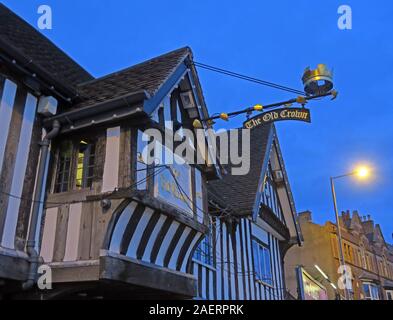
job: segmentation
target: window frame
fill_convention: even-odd
[[[81,140],[78,145],[77,150],[78,148],[77,157],[76,169],[75,186],[77,190],[91,188],[95,176],[94,173],[94,169],[96,165],[96,159],[95,161],[96,156],[95,152],[96,146],[96,141],[85,143],[86,147],[83,153],[83,158],[81,168],[79,163],[81,151],[80,150],[83,140]],[[78,174],[79,169],[82,169],[82,177],[79,179]],[[78,179],[80,181],[80,185],[78,187]],[[91,162],[93,158],[93,163]]]
[[[254,271],[254,278],[256,282],[263,283],[261,284],[274,288],[273,273],[273,263],[272,258],[271,251],[269,246],[261,242],[257,239],[253,237],[252,242],[253,265]],[[261,266],[262,268],[260,257],[261,248],[264,253],[267,252],[268,256],[269,266],[268,265],[269,274],[265,273],[262,278]],[[266,257],[264,254],[263,259],[263,267],[266,268]],[[256,253],[257,251],[257,257]]]
[[[59,145],[57,149],[56,168],[54,178],[54,182],[53,193],[62,193],[67,192],[71,190],[72,179],[73,155],[73,145],[72,141],[64,140]],[[62,157],[62,149],[65,144],[68,144],[65,153],[69,152],[70,154],[67,158],[67,156]],[[68,161],[68,168],[65,168],[67,163]],[[68,175],[63,173],[68,172]],[[58,189],[59,185],[61,187]],[[60,177],[61,174],[61,179]]]
[[[175,89],[163,99],[151,115],[151,120],[155,122],[164,130],[173,130],[173,134],[181,135],[183,141],[173,141],[173,150],[169,150],[175,156],[181,157],[190,168],[189,173],[189,186],[185,189],[191,191],[188,195],[192,201],[188,201],[188,205],[192,208],[192,214],[186,209],[180,207],[168,201],[167,203],[188,216],[193,216],[194,219],[198,221],[198,216],[202,216],[204,222],[205,218],[205,212],[207,212],[207,201],[205,193],[205,179],[202,171],[199,165],[195,164],[190,164],[186,157],[174,154],[174,151],[179,143],[183,143],[186,136],[181,129],[188,125],[186,114],[181,101],[179,89]],[[152,177],[147,177],[147,182],[143,184],[144,188],[138,188],[138,190],[143,190],[161,201],[165,201],[162,197],[158,197],[156,191],[156,182],[157,178],[155,172],[159,167],[155,165],[148,165],[147,168],[140,165],[137,158],[140,151],[140,147],[139,134],[144,132],[145,127],[137,126],[134,131],[137,135],[136,139],[131,139],[131,145],[136,140],[136,147],[131,159],[131,174],[134,181],[131,185],[136,185],[140,179],[145,174],[140,174],[138,170],[146,169],[147,175]],[[200,174],[201,188],[197,188],[197,174]],[[165,122],[170,120],[166,118],[170,115],[173,126],[167,126]],[[196,149],[194,141],[189,141],[190,148]],[[202,192],[202,198],[199,202],[196,193]],[[161,147],[165,153],[164,144],[164,140]],[[147,142],[143,142],[145,147]]]
[[[260,203],[268,207],[281,222],[285,222],[283,211],[279,197],[278,193],[277,188],[276,182],[274,181],[273,170],[270,162],[269,161],[267,171],[264,178],[263,190],[262,191]]]
[[[70,192],[78,190],[78,191],[85,190],[92,190],[94,182],[96,178],[97,156],[97,145],[98,139],[87,137],[79,137],[78,138],[62,139],[55,148],[55,166],[53,176],[53,181],[51,189],[51,194],[58,194]],[[61,183],[67,185],[67,189],[58,189],[59,172],[61,163],[61,151],[62,145],[68,143],[70,146],[70,152],[68,174],[68,179],[66,182],[63,178]],[[84,156],[83,159],[83,163],[81,168],[79,168],[80,150],[81,141],[89,141],[87,143],[89,151],[88,157]],[[77,176],[79,169],[82,169],[82,177],[80,180]],[[77,180],[81,181],[80,187],[78,186]],[[90,162],[93,158],[93,163]],[[93,152],[90,150],[93,149]]]
[[[212,226],[213,228],[213,224],[210,217],[208,225],[208,231],[205,236],[198,245],[194,252],[193,258],[194,262],[203,264],[204,265],[211,268],[215,268],[215,261],[213,252],[214,246],[213,231]]]
[[[362,284],[362,288],[364,295],[364,300],[380,300],[380,293],[378,287],[378,286],[373,283],[369,282],[363,282]],[[365,289],[367,286],[368,290],[366,291]],[[370,295],[368,297],[367,293],[367,291]],[[376,292],[376,297],[375,295]]]

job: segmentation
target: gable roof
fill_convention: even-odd
[[[144,92],[148,97],[154,95],[168,79],[184,60],[188,57],[192,60],[192,53],[189,47],[181,48],[159,56],[130,67],[96,79],[41,33],[5,6],[0,3],[0,49],[11,61],[15,60],[18,64],[24,66],[42,78],[45,82],[66,93],[67,96],[73,98],[78,96],[78,101],[72,105],[72,109],[76,109],[91,106],[113,100],[120,99],[124,96]],[[196,72],[194,68],[190,68],[192,72]]]
[[[355,230],[359,232],[362,231],[362,222],[358,212],[356,210],[353,214],[351,219],[350,216],[350,214],[347,210],[347,215],[349,216],[348,223],[348,228]]]
[[[385,244],[385,240],[381,229],[379,224],[376,224],[373,230],[373,231],[370,236],[370,240],[376,242],[378,242],[382,244]]]
[[[53,120],[57,120],[64,124],[62,132],[84,128],[98,122],[113,121],[113,112],[117,114],[117,120],[130,115],[150,113],[150,108],[156,107],[170,90],[181,80],[189,70],[189,79],[195,83],[197,89],[200,88],[199,80],[195,69],[192,64],[192,51],[188,46],[167,53],[119,71],[77,85],[78,95],[78,101],[54,116],[44,119],[43,124],[49,128],[52,124]],[[201,88],[194,93],[198,95],[204,117],[208,114]],[[93,115],[101,119],[90,119]],[[100,114],[105,114],[104,116],[100,118]],[[75,120],[80,124],[74,124]]]
[[[25,65],[33,71],[47,79],[52,79],[57,83],[72,89],[79,83],[93,79],[91,75],[71,58],[60,49],[50,40],[21,18],[5,6],[0,3],[0,46],[1,50],[21,64]]]
[[[78,86],[78,92],[83,101],[74,107],[80,108],[88,106],[108,100],[112,100],[130,93],[145,91],[151,96],[153,96],[182,62],[189,56],[191,57],[192,53],[190,47],[184,47],[159,56],[138,64],[94,80],[83,83]]]
[[[287,210],[284,214],[285,223],[289,229],[291,237],[295,237],[298,244],[300,245],[302,241],[302,235],[297,218],[296,210],[284,163],[279,144],[274,124],[267,124],[250,129],[250,171],[245,175],[232,175],[231,170],[234,166],[231,164],[221,164],[226,173],[221,180],[216,180],[208,181],[208,185],[209,197],[220,206],[227,208],[230,213],[236,216],[250,216],[255,220],[259,213],[256,207],[257,205],[259,209],[259,198],[262,191],[262,187],[261,182],[264,178],[268,169],[268,164],[271,159],[273,147],[275,148],[278,162],[284,178],[284,184],[285,196],[288,202]],[[242,152],[241,144],[242,144],[241,134],[238,134],[238,153]],[[249,156],[245,152],[242,157]]]
[[[259,182],[262,172],[264,159],[265,159],[271,151],[267,149],[270,145],[269,141],[273,135],[271,123],[270,125],[259,126],[250,130],[250,142],[251,140],[250,154],[244,154],[243,157],[250,156],[250,171],[245,175],[232,175],[231,170],[234,166],[231,164],[222,164],[223,169],[228,173],[223,175],[223,179],[210,181],[208,183],[208,188],[210,193],[217,198],[219,198],[233,211],[238,215],[251,215],[253,210],[258,189]],[[239,154],[241,151],[242,136],[240,132],[238,136]],[[239,131],[242,129],[234,129]]]

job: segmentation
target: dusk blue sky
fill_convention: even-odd
[[[393,221],[393,172],[392,168],[393,112],[392,94],[393,84],[393,1],[320,0],[232,1],[185,0],[179,1],[103,1],[7,0],[2,2],[37,28],[37,7],[42,4],[49,4],[53,11],[53,29],[41,31],[97,78],[103,75],[186,45],[192,48],[195,60],[296,88],[302,89],[301,76],[305,67],[325,63],[334,68],[336,89],[341,93],[336,101],[325,100],[313,102],[308,105],[312,112],[312,123],[282,122],[277,124],[280,142],[298,211],[310,209],[316,221],[322,223],[334,217],[328,177],[351,171],[356,163],[368,163],[374,166],[373,180],[361,183],[351,178],[337,181],[338,204],[340,210],[359,210],[361,215],[371,214],[376,222],[381,224],[386,240],[392,243]],[[258,103],[263,104],[284,100],[294,95],[206,71],[198,70],[210,113],[224,111],[228,112]],[[353,29],[344,31],[337,29],[338,7],[343,4],[351,5],[353,12]],[[245,118],[239,117],[227,124],[220,122],[218,126],[239,127]]]

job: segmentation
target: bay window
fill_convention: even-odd
[[[168,165],[167,169],[162,170],[162,167],[156,167],[155,170],[154,196],[166,202],[191,215],[193,215],[194,211],[193,187],[192,182],[192,167],[184,161],[184,159],[173,153],[166,147],[158,144],[158,148],[162,148],[162,155],[160,163],[162,165]]]
[[[363,282],[363,287],[364,299],[367,300],[380,300],[379,295],[379,291],[378,287],[374,284],[365,282],[364,284]]]
[[[150,115],[151,120],[160,125],[159,138],[154,131],[149,132],[138,130],[136,153],[136,181],[137,189],[141,190],[145,190],[161,201],[173,206],[188,215],[198,217],[198,221],[202,223],[204,220],[204,214],[203,177],[198,167],[193,164],[195,153],[194,136],[189,133],[184,127],[185,115],[182,102],[180,98],[180,89],[175,89],[171,94],[166,96],[154,111]]]
[[[169,148],[164,145],[158,140],[148,136],[148,135],[140,130],[138,130],[136,162],[136,179],[135,184],[137,189],[142,190],[147,190],[149,185],[148,180],[154,181],[152,193],[154,197],[175,207],[183,212],[192,216],[195,214],[201,219],[198,220],[202,223],[204,212],[203,185],[203,180],[202,175],[198,168],[188,164],[184,158],[176,154]]]

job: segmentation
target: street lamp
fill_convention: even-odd
[[[343,252],[343,248],[341,231],[339,219],[339,215],[337,206],[337,202],[335,188],[334,181],[338,179],[350,176],[356,176],[361,179],[364,179],[368,177],[370,173],[370,169],[365,166],[360,166],[353,171],[349,173],[333,177],[330,177],[330,181],[332,194],[335,213],[336,219],[337,231],[339,243],[340,263],[343,268],[345,276],[347,271],[345,265],[345,261]],[[349,298],[349,291],[346,285],[344,291],[345,295],[345,299],[348,300]]]

